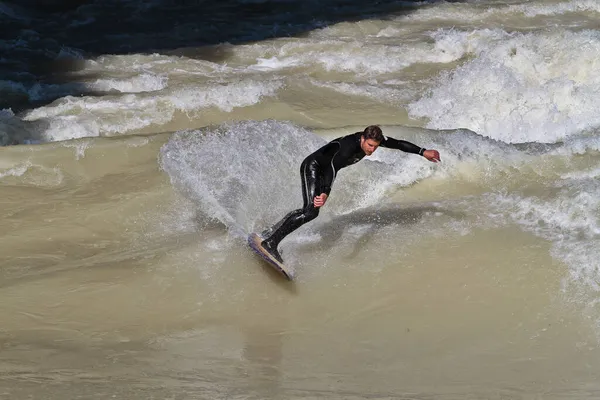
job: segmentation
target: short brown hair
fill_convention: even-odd
[[[362,134],[362,135],[365,140],[370,139],[374,140],[378,142],[382,142],[384,138],[382,131],[380,127],[376,125],[371,125],[367,127],[366,127]]]

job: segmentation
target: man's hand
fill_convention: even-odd
[[[433,162],[441,162],[439,152],[436,150],[425,150],[423,153],[423,157],[424,157],[430,161]]]
[[[314,202],[313,201],[314,205],[317,208],[322,207],[325,203],[328,197],[328,195],[324,193],[320,194],[322,195],[316,196],[315,195]]]

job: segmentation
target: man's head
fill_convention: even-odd
[[[371,155],[377,148],[381,142],[384,138],[382,131],[379,127],[375,125],[371,125],[366,128],[363,132],[360,139],[360,144],[361,148],[367,156]]]

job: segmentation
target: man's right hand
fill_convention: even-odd
[[[320,195],[315,197],[313,202],[315,207],[317,208],[322,207],[325,203],[328,197],[329,196],[325,193],[323,193]]]
[[[441,161],[439,152],[436,150],[426,150],[423,152],[423,156],[427,159],[432,162],[439,162]]]

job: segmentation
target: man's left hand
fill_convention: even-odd
[[[325,203],[328,197],[329,196],[325,193],[323,193],[315,197],[313,203],[316,208],[322,207]]]

